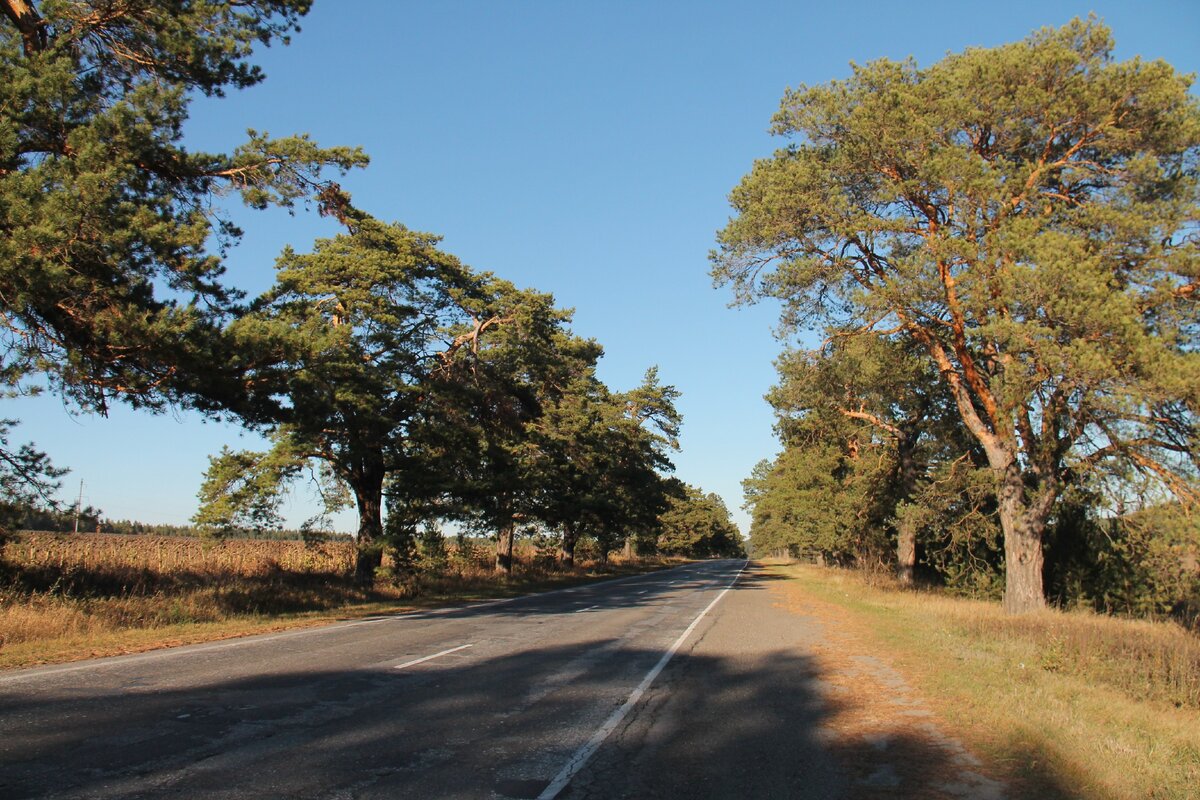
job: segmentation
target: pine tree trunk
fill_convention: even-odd
[[[1044,564],[1042,539],[1046,524],[1046,514],[1039,514],[1025,502],[1023,482],[1019,467],[1015,461],[1006,469],[999,496],[999,511],[1005,546],[1005,588],[1003,605],[1006,612],[1012,614],[1028,613],[1044,609],[1046,605],[1044,590],[1043,568]]]
[[[514,543],[515,535],[515,525],[514,521],[508,521],[499,532],[497,537],[495,572],[507,575],[512,573]]]
[[[48,29],[32,4],[26,0],[0,0],[0,11],[11,20],[22,34],[24,54],[27,58],[31,58],[47,49],[50,40]]]
[[[369,477],[353,487],[358,511],[359,523],[357,538],[355,573],[355,582],[363,586],[373,585],[376,571],[382,562],[382,477],[377,478]]]
[[[897,574],[901,583],[906,586],[911,586],[914,582],[914,573],[916,558],[916,530],[911,522],[902,522],[897,529]]]
[[[574,553],[578,535],[576,531],[570,527],[564,528],[562,541],[559,551],[559,561],[563,566],[570,567],[574,567]]]
[[[916,436],[908,425],[904,427],[897,437],[899,501],[908,501],[915,490],[920,471],[916,459]],[[897,544],[897,575],[902,585],[913,586],[916,557],[916,547],[917,529],[910,520],[902,523],[896,528]]]

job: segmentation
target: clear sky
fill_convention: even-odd
[[[722,495],[744,529],[740,483],[757,461],[778,451],[763,395],[773,382],[775,308],[728,308],[729,292],[711,287],[706,256],[729,214],[726,196],[754,161],[782,145],[765,132],[785,88],[846,77],[849,63],[912,56],[923,66],[964,47],[997,45],[1093,11],[1114,30],[1117,58],[1163,58],[1183,72],[1200,72],[1200,4],[1196,0],[1107,2],[705,2],[639,2],[319,0],[290,47],[264,49],[257,60],[269,75],[264,84],[221,100],[196,101],[186,141],[192,149],[232,149],[249,127],[279,135],[308,131],[321,144],[362,145],[373,162],[344,181],[358,205],[378,217],[444,236],[444,247],[472,266],[555,295],[560,305],[576,309],[574,330],[606,347],[600,375],[615,390],[631,388],[651,364],[682,392],[683,446],[676,459],[678,477]],[[107,419],[72,413],[55,397],[8,400],[1,416],[22,419],[12,443],[34,440],[58,465],[72,468],[62,494],[72,500],[84,481],[84,500],[111,517],[182,524],[192,515],[207,457],[223,446],[256,447],[258,438],[184,412],[157,416],[117,407]],[[310,213],[244,212],[237,215],[248,235],[229,258],[229,281],[254,295],[271,284],[274,256],[285,243],[305,251],[315,237],[337,233],[332,224]],[[300,492],[289,504],[290,523],[308,516],[310,501]]]

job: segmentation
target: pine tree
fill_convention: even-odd
[[[238,368],[245,374],[246,397],[238,405],[246,423],[268,430],[275,447],[267,454],[225,454],[213,459],[196,521],[220,525],[241,517],[268,516],[280,484],[312,461],[324,463],[348,490],[359,515],[357,579],[369,584],[380,562],[383,544],[383,493],[390,480],[394,530],[412,536],[424,516],[435,513],[438,500],[453,486],[476,450],[469,442],[486,427],[472,413],[490,418],[503,414],[501,394],[518,390],[487,356],[491,339],[516,327],[515,340],[544,341],[565,318],[547,295],[520,289],[487,273],[476,273],[437,247],[437,237],[356,214],[349,233],[317,241],[312,253],[301,254],[288,247],[277,260],[277,283],[229,327],[229,335],[249,360]],[[495,405],[478,402],[491,396]]]
[[[367,161],[356,148],[320,148],[305,135],[276,139],[251,130],[245,143],[231,153],[193,152],[180,141],[193,95],[218,96],[259,83],[265,75],[249,61],[255,46],[286,40],[310,6],[309,0],[249,0],[242,2],[156,0],[49,2],[0,0],[0,221],[0,306],[4,335],[0,377],[9,387],[31,371],[44,373],[53,389],[102,413],[114,396],[142,406],[180,399],[211,407],[236,392],[238,378],[219,369],[227,360],[221,327],[236,308],[238,293],[221,284],[223,250],[237,241],[241,231],[217,213],[219,196],[232,191],[255,209],[314,201],[325,211],[340,214],[346,199],[324,171],[344,171]]]
[[[746,300],[765,295],[782,298],[790,326],[819,320],[875,336],[901,332],[919,345],[947,387],[963,424],[985,453],[996,480],[1005,551],[1007,609],[1019,613],[1044,606],[1042,536],[1059,496],[1084,473],[1116,481],[1127,465],[1154,476],[1186,504],[1196,503],[1200,397],[1197,309],[1200,265],[1196,235],[1200,105],[1188,92],[1190,80],[1160,61],[1113,62],[1110,32],[1095,20],[1075,21],[1058,30],[1045,29],[1014,45],[956,53],[923,70],[914,63],[883,60],[855,68],[850,79],[788,91],[774,122],[774,133],[795,139],[788,147],[755,165],[730,198],[738,214],[721,233],[713,274]]]

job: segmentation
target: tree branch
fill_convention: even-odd
[[[903,438],[905,434],[899,427],[886,421],[875,415],[863,410],[856,411],[848,409],[844,409],[838,408],[839,412],[845,417],[862,420],[866,421],[874,426],[887,431],[898,439]]]
[[[0,10],[13,24],[18,30],[22,36],[24,52],[27,58],[31,58],[43,51],[49,46],[49,36],[45,22],[40,16],[30,0],[0,0]]]

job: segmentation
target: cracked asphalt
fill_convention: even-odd
[[[822,798],[871,796],[902,787],[866,785],[841,766],[839,744],[823,723],[831,708],[812,650],[826,635],[821,625],[780,605],[772,574],[751,564],[735,560],[696,563],[661,572],[494,603],[336,624],[331,626],[0,674],[0,798],[538,798],[607,723],[611,731],[557,796],[565,798]],[[635,692],[675,644],[678,649],[641,695]]]

